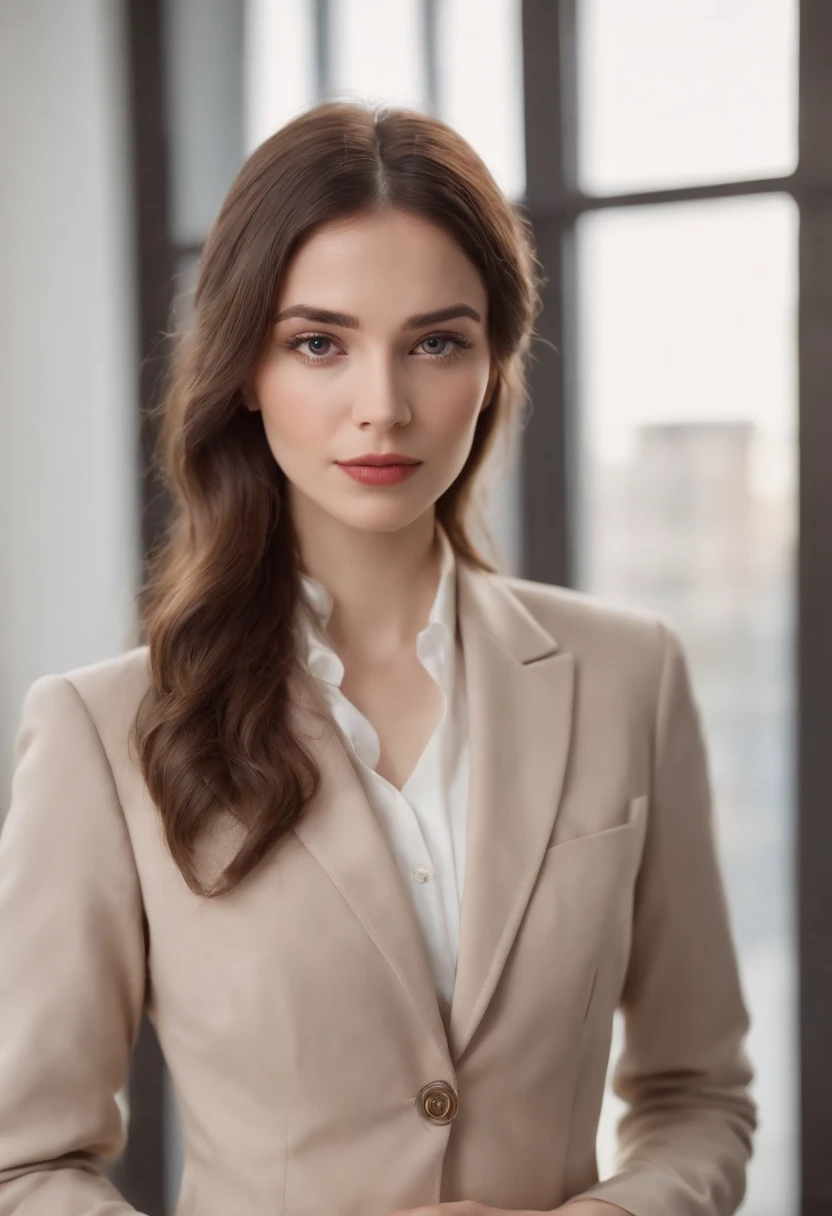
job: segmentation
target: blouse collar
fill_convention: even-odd
[[[446,673],[446,679],[441,680],[446,692],[450,691],[451,662],[456,635],[456,559],[453,547],[443,526],[437,519],[436,526],[441,554],[439,582],[427,623],[417,636],[417,653],[423,661],[434,656],[440,659],[439,668]],[[325,637],[325,630],[331,615],[334,601],[331,592],[319,581],[304,573],[300,575],[303,602],[307,608],[304,633],[306,650],[304,658],[311,673],[328,683],[340,686],[344,673],[343,663]]]

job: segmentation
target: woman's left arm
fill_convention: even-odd
[[[651,790],[643,858],[636,891],[631,955],[621,1003],[626,1041],[614,1073],[613,1089],[629,1106],[619,1126],[618,1172],[575,1196],[555,1211],[561,1216],[732,1216],[742,1200],[757,1111],[748,1091],[753,1074],[743,1048],[748,1026],[713,833],[710,782],[701,724],[682,647],[675,633],[659,623]],[[408,1211],[413,1216],[492,1216],[497,1210],[464,1201]],[[534,1216],[530,1213],[502,1213],[506,1216]]]
[[[603,1200],[637,1216],[731,1216],[742,1201],[757,1112],[748,1090],[753,1074],[743,1047],[748,1025],[713,834],[710,780],[699,712],[693,696],[686,659],[677,635],[660,623],[662,655],[657,686],[652,785],[644,853],[636,893],[631,957],[622,999],[626,1044],[614,1072],[613,1089],[629,1106],[619,1126],[618,1173],[581,1194],[563,1208],[565,1216],[579,1215],[579,1200]]]

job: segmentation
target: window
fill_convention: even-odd
[[[745,1210],[757,1216],[783,1216],[797,1211],[796,1095],[796,965],[791,724],[793,713],[794,588],[797,511],[796,295],[797,207],[785,194],[589,212],[577,226],[577,390],[580,470],[576,511],[580,524],[578,585],[614,602],[656,610],[679,629],[686,646],[708,741],[719,847],[753,1027],[749,1047],[756,1067],[760,1124]],[[610,1099],[600,1140],[607,1172],[612,1172],[613,1126],[621,1106]]]
[[[533,387],[534,414],[526,440],[526,576],[574,585],[620,604],[656,611],[677,628],[685,645],[708,744],[719,848],[752,1025],[749,1049],[756,1067],[760,1125],[743,1211],[750,1216],[797,1216],[801,1195],[798,1119],[797,758],[793,728],[797,703],[799,448],[799,332],[800,198],[797,164],[798,4],[787,0],[731,4],[635,0],[623,8],[594,0],[524,6],[526,89],[538,110],[527,137],[530,208],[547,272],[555,281],[542,332],[563,354],[560,362],[543,356]],[[612,1173],[619,1102],[608,1092],[597,1146],[602,1176]],[[548,488],[540,444],[547,445],[556,490]],[[611,1055],[611,1069],[622,1044],[618,1020]],[[553,59],[560,72],[551,83],[545,73]]]

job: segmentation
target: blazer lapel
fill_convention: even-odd
[[[458,966],[450,1016],[449,1040],[454,1063],[461,1056],[479,1025],[499,979],[538,874],[559,807],[570,741],[574,674],[574,660],[512,594],[505,582],[458,562],[459,617],[465,665],[470,737],[470,786]]]
[[[395,861],[324,700],[311,677],[297,672],[292,681],[294,727],[309,745],[321,772],[321,787],[293,829],[330,878],[391,969],[440,1050],[450,1070],[472,1038],[493,993],[533,887],[558,809],[570,738],[574,656],[559,650],[558,643],[530,614],[499,577],[485,574],[457,559],[457,599],[469,712],[470,776],[465,877],[461,916],[458,966],[447,1034],[441,1017],[421,929]]]
[[[325,703],[310,677],[299,674],[294,677],[294,729],[303,736],[321,771],[321,787],[294,827],[295,834],[323,868],[386,961],[453,1072],[449,1049],[421,928],[395,860]]]

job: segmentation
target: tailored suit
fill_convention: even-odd
[[[576,1195],[595,1195],[639,1216],[729,1216],[742,1199],[755,1119],[744,1040],[748,1027],[712,831],[710,785],[700,720],[678,636],[660,620],[567,589],[478,570],[458,560],[456,591],[470,722],[470,795],[458,965],[447,1027],[443,1020],[413,907],[348,756],[312,682],[298,671],[292,686],[292,726],[306,735],[322,773],[322,788],[295,825],[234,891],[213,901],[190,892],[166,848],[160,818],[127,745],[128,730],[148,683],[147,647],[35,681],[23,702],[10,807],[0,839],[0,1216],[124,1216],[133,1210],[99,1170],[125,1143],[118,1101],[144,1008],[154,1025],[175,1086],[186,1152],[177,1216],[380,1216],[407,1207],[467,1198],[503,1208],[550,1211]],[[614,1079],[626,1104],[616,1174],[599,1184],[595,1147],[615,1010],[622,1009],[626,1042]],[[235,853],[243,834],[229,810],[221,808],[196,852],[200,874],[210,882]]]

